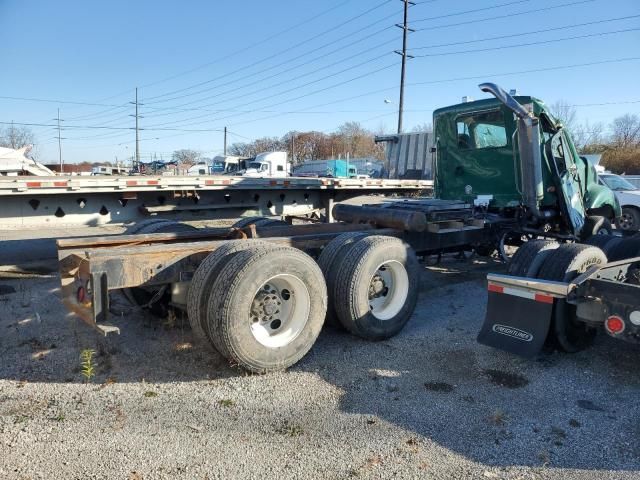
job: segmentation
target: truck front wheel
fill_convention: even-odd
[[[616,219],[616,228],[627,231],[636,231],[640,230],[640,212],[637,208],[631,207],[622,207],[622,215]]]

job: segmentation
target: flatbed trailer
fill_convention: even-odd
[[[331,212],[333,204],[356,196],[372,194],[404,194],[431,191],[432,181],[416,180],[300,178],[255,178],[224,176],[75,176],[36,177],[18,176],[14,177],[0,177],[0,197],[3,207],[0,211],[0,229],[31,227],[97,225],[138,221],[151,217],[166,216],[178,220],[195,220],[239,217],[245,215],[282,216],[307,215],[324,210]]]
[[[103,334],[119,333],[119,327],[110,322],[110,292],[121,289],[133,303],[162,316],[171,309],[186,312],[195,335],[209,343],[224,356],[247,369],[260,372],[285,368],[299,360],[311,347],[325,322],[340,326],[365,339],[378,340],[391,337],[400,331],[411,316],[417,299],[420,269],[416,255],[469,249],[490,241],[493,225],[474,216],[473,207],[463,202],[416,199],[369,206],[336,205],[332,211],[338,222],[291,225],[269,219],[246,219],[229,228],[198,229],[163,219],[145,220],[127,235],[57,240],[63,301],[69,310]]]

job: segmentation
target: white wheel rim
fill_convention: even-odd
[[[405,304],[409,291],[409,278],[405,267],[400,261],[388,261],[379,265],[376,270],[370,281],[368,294],[369,296],[368,302],[371,313],[379,320],[388,320],[396,316],[401,310]]]
[[[311,301],[308,289],[304,282],[294,275],[282,274],[270,278],[255,292],[250,312],[249,319],[253,336],[261,344],[269,348],[276,348],[286,346],[296,338],[303,330],[307,323],[309,317]]]

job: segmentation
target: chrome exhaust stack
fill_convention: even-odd
[[[520,159],[521,180],[523,203],[536,218],[544,218],[538,206],[544,195],[544,189],[542,175],[542,165],[541,144],[539,124],[539,119],[529,112],[508,93],[494,83],[483,83],[478,86],[482,91],[490,93],[494,96],[515,114],[518,119],[517,135],[518,139],[518,148]]]

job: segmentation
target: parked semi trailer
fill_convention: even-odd
[[[186,312],[195,335],[209,343],[231,361],[257,373],[288,367],[303,357],[313,344],[326,320],[371,341],[388,338],[399,332],[410,318],[416,303],[420,271],[416,255],[468,250],[487,253],[505,244],[533,245],[535,236],[568,243],[604,237],[620,209],[611,190],[598,184],[594,170],[579,158],[568,133],[539,100],[529,97],[512,97],[494,84],[480,85],[496,98],[441,108],[434,113],[436,144],[434,152],[435,186],[440,198],[403,199],[364,206],[337,204],[330,210],[337,223],[290,225],[273,218],[248,217],[229,228],[201,230],[170,220],[150,219],[131,228],[128,235],[58,241],[63,300],[69,309],[103,333],[119,330],[109,320],[109,292],[121,289],[132,302],[163,316],[172,308]]]
[[[411,180],[347,179],[284,178],[252,178],[228,176],[111,176],[75,177],[57,176],[53,177],[0,177],[0,228],[43,227],[115,224],[142,220],[158,216],[181,220],[235,218],[245,215],[281,216],[294,215],[305,215],[327,209],[330,213],[333,204],[356,196],[371,194],[404,194],[432,189],[432,182]]]

